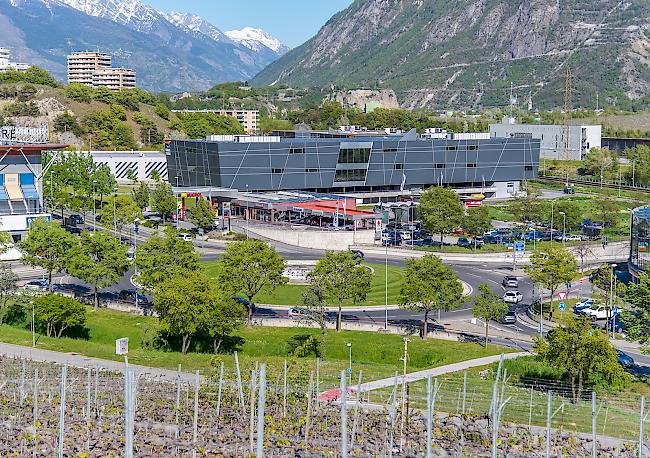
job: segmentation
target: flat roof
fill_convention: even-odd
[[[58,144],[24,144],[2,145],[0,143],[0,154],[4,154],[6,153],[10,155],[23,153],[27,154],[40,153],[43,151],[54,150],[61,150],[66,148],[70,145]]]

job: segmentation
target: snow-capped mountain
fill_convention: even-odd
[[[270,49],[263,53],[256,52],[243,45],[226,38],[219,42],[207,34],[207,29],[195,30],[174,24],[162,14],[138,0],[0,0],[0,45],[11,48],[17,60],[33,63],[46,69],[61,81],[66,80],[66,56],[75,51],[94,50],[111,53],[114,65],[130,67],[137,72],[138,86],[155,91],[187,91],[204,90],[219,82],[248,80],[277,57]]]
[[[291,49],[285,45],[279,40],[261,29],[257,29],[250,27],[246,27],[240,30],[235,30],[224,32],[230,39],[243,45],[254,51],[260,51],[260,46],[264,46],[270,49],[279,55],[283,55]]]
[[[153,8],[137,0],[59,0],[69,6],[90,16],[108,19],[120,23],[140,32],[151,32],[158,25],[162,22],[167,22],[166,18]]]
[[[162,13],[169,22],[181,28],[191,31],[200,33],[209,37],[218,42],[231,42],[230,38],[210,22],[199,16],[189,13],[172,12],[168,13]]]

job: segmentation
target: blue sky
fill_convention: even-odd
[[[353,0],[143,0],[158,10],[169,11],[191,12],[207,19],[223,31],[242,28],[248,26],[264,29],[291,47],[298,46],[316,34],[322,25],[334,14],[350,5]]]

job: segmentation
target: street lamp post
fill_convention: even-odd
[[[246,195],[247,193],[246,200],[246,237],[248,240],[249,234],[249,221],[250,217],[249,210],[249,203],[248,190],[249,186],[250,185],[246,184]]]
[[[612,264],[610,274],[610,296],[609,311],[611,315],[610,318],[612,324],[610,327],[610,322],[606,323],[606,331],[609,336],[610,328],[614,337],[614,329],[613,324],[614,316],[613,312],[614,298],[614,284],[615,280],[614,275],[615,268],[617,267],[617,264]]]
[[[352,372],[352,345],[351,343],[347,343],[347,345],[349,352],[349,365],[348,372],[351,376]]]
[[[563,235],[562,240],[564,248],[566,245],[566,213],[564,212],[559,212],[563,217]]]
[[[34,301],[30,301],[32,312],[31,329],[32,335],[32,347],[35,347],[35,310]]]
[[[176,199],[176,227],[178,231],[179,225],[179,218],[178,199],[178,194],[179,180],[179,176],[175,176],[176,184],[176,191],[175,195]]]
[[[93,232],[96,232],[96,199],[95,194],[96,196],[96,186],[97,180],[93,180],[93,228]]]
[[[551,241],[553,241],[554,227],[554,202],[555,201],[551,200]]]
[[[117,194],[115,193],[113,197],[113,201],[114,219],[114,231],[117,236],[118,229],[117,231],[116,205]]]

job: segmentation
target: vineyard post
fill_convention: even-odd
[[[597,454],[596,453],[596,424],[597,420],[596,411],[596,392],[592,390],[592,458],[596,458]]]
[[[359,375],[356,393],[355,407],[354,416],[353,426],[350,445],[350,453],[353,449],[358,425],[359,413],[361,390],[362,370],[360,370]]]
[[[394,427],[397,411],[397,381],[398,373],[396,370],[394,378],[394,383],[392,395],[392,400],[389,418],[390,422],[390,426],[388,446],[388,456],[392,457],[393,451],[394,431]]]
[[[37,421],[38,415],[38,368],[35,368],[34,376],[33,391],[33,424],[35,425]]]
[[[639,433],[639,450],[638,454],[639,458],[643,458],[644,454],[644,432],[645,410],[645,398],[643,395],[641,398],[640,414]]]
[[[199,393],[200,379],[199,370],[196,370],[195,375],[195,384],[194,401],[193,424],[193,450],[192,454],[194,458],[196,456],[198,429],[198,409]]]
[[[548,390],[547,413],[547,420],[546,443],[546,458],[550,458],[551,450],[551,421],[552,399],[552,391]]]
[[[347,458],[348,453],[347,446],[347,398],[346,375],[346,370],[341,370],[340,391],[341,419],[341,458]]]
[[[250,430],[249,440],[250,450],[251,455],[254,451],[254,437],[255,415],[255,389],[257,381],[257,371],[252,369],[251,373],[249,397],[250,399],[250,424],[249,422]]]
[[[307,443],[309,438],[309,431],[311,418],[312,404],[314,385],[313,387],[314,379],[314,373],[312,370],[310,373],[310,378],[308,388],[307,411],[306,415],[305,434],[305,443]]]
[[[431,458],[432,448],[432,391],[432,380],[431,376],[427,376],[427,422],[426,429],[427,433],[426,440],[426,457]]]
[[[24,401],[26,397],[25,392],[25,379],[26,363],[24,359],[22,361],[21,371],[20,388],[20,406],[22,407]]]
[[[94,395],[94,406],[95,418],[99,417],[98,416],[98,395],[99,373],[99,368],[100,367],[96,366],[95,370],[95,374]]]
[[[217,418],[220,414],[221,403],[222,391],[223,379],[224,367],[224,363],[222,360],[220,368],[220,373],[218,391],[217,401],[216,412]]]
[[[320,373],[320,358],[317,358],[316,363],[316,378],[315,387],[316,385],[315,392],[315,404],[317,410],[318,408],[318,397],[320,392],[319,388],[320,384],[319,385]]]
[[[283,370],[283,417],[287,417],[287,361],[285,358],[284,363]]]
[[[467,370],[464,371],[463,384],[463,391],[462,410],[462,414],[466,414],[466,402],[467,382]]]
[[[262,363],[260,367],[260,373],[259,392],[258,401],[257,424],[257,432],[256,455],[257,458],[263,458],[264,429],[265,406],[266,396],[266,364]]]
[[[529,421],[528,426],[530,430],[532,423],[532,417],[533,397],[533,387],[531,384],[530,390],[530,394],[529,413]]]
[[[239,361],[238,356],[238,352],[236,351],[235,350],[234,355],[235,363],[237,379],[238,393],[240,408],[243,413],[245,408],[244,405],[244,401],[241,376]]]
[[[86,398],[86,419],[87,427],[89,427],[90,416],[91,404],[91,369],[87,367],[87,375]]]
[[[66,394],[67,372],[67,366],[63,365],[61,376],[60,391],[60,407],[59,428],[58,435],[57,454],[58,458],[63,458],[65,423],[65,412]]]
[[[133,458],[133,413],[134,412],[133,405],[133,374],[132,369],[129,368],[127,363],[125,370],[124,395],[124,410],[125,420],[124,424],[125,440],[125,458]]]
[[[181,378],[181,364],[178,365],[176,384],[175,412],[175,421],[177,427],[175,433],[175,437],[178,438],[180,425],[179,422],[180,399],[181,383],[180,376]]]

